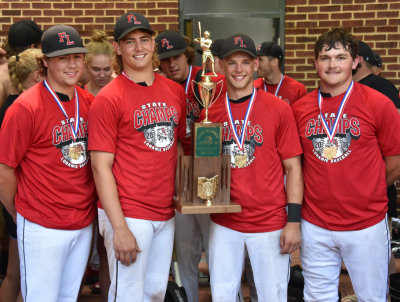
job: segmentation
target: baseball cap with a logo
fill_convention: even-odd
[[[257,58],[255,45],[252,39],[248,36],[244,34],[235,34],[225,39],[221,47],[220,51],[220,55],[222,59],[223,59],[236,52],[244,52],[255,58]]]
[[[29,47],[33,44],[38,44],[40,43],[43,32],[35,22],[31,20],[22,20],[13,24],[10,28],[8,34],[8,42],[11,47],[18,48],[22,48]]]
[[[155,40],[157,44],[157,49],[158,55],[160,60],[166,59],[170,57],[179,55],[185,52],[187,47],[184,38],[180,33],[172,31],[164,31],[157,36]]]
[[[145,16],[139,13],[133,12],[128,12],[119,17],[115,25],[114,32],[114,41],[118,41],[126,35],[131,32],[140,29],[145,30],[152,34],[156,34],[151,28],[149,23]]]
[[[262,42],[257,49],[257,56],[269,56],[280,59],[281,61],[283,58],[283,52],[281,47],[275,43],[273,42]]]
[[[53,57],[65,55],[69,54],[84,53],[88,53],[88,51],[83,45],[81,37],[76,29],[70,26],[64,25],[56,25],[51,27],[44,32],[42,37],[41,42],[42,53],[48,57]]]

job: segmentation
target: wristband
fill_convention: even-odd
[[[287,205],[288,209],[288,213],[287,222],[300,222],[301,220],[301,206],[300,204],[292,203],[288,203]]]

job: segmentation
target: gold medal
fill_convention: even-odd
[[[334,159],[332,158],[336,157],[337,151],[337,147],[333,145],[334,146],[326,146],[324,147],[323,156],[329,160]]]
[[[69,147],[69,157],[73,160],[78,160],[80,158],[82,151],[82,146],[79,144],[75,145],[73,145]]]
[[[233,158],[235,159],[235,165],[239,168],[243,168],[247,162],[248,157],[246,156],[248,155],[237,155]]]

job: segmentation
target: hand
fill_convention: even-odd
[[[300,227],[300,223],[296,222],[288,222],[284,228],[280,236],[280,245],[281,249],[280,253],[283,254],[289,253],[289,254],[297,250],[300,246],[301,238]]]
[[[127,226],[125,227],[114,231],[113,241],[116,259],[120,261],[123,264],[128,266],[136,261],[137,255],[141,251],[138,245],[134,236]]]

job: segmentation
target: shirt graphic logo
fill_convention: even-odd
[[[339,122],[338,129],[335,136],[331,142],[325,132],[319,116],[315,119],[311,119],[307,122],[305,130],[305,135],[310,141],[311,139],[314,148],[313,153],[318,159],[324,162],[335,163],[343,160],[351,154],[350,146],[353,139],[357,140],[361,136],[360,123],[356,117],[348,117],[347,114],[343,114],[343,116]],[[324,115],[329,127],[332,127],[336,119],[335,113],[327,113]]]
[[[174,129],[178,124],[178,112],[174,106],[167,106],[166,103],[160,102],[153,102],[141,106],[141,109],[136,110],[134,113],[134,128],[143,133],[145,139],[144,144],[151,149],[160,152],[168,151],[174,144]]]
[[[239,47],[243,48],[247,48],[247,45],[244,44],[244,39],[243,41],[242,37],[238,36],[239,37],[234,37],[234,43],[235,45],[239,45]]]

